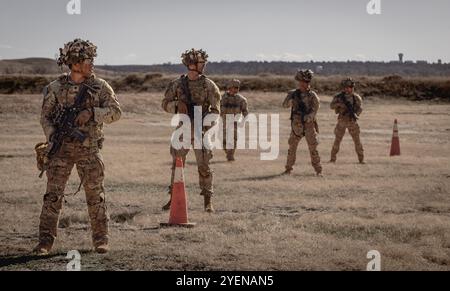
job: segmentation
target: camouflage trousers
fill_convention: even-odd
[[[226,144],[227,142],[227,133],[226,124],[224,121],[223,132],[223,148],[225,153],[228,160],[234,160],[234,155],[236,150],[237,136],[237,124],[238,123],[234,122],[234,129],[233,142],[232,140],[233,147],[231,148],[227,148]]]
[[[292,123],[292,130],[288,141],[289,147],[286,166],[285,165],[286,170],[292,170],[294,165],[296,161],[296,154],[299,142],[304,136],[307,142],[310,154],[311,159],[311,163],[317,174],[318,173],[322,173],[322,168],[320,158],[317,148],[319,143],[318,142],[317,133],[314,122],[309,122],[305,124],[305,129],[303,132],[303,127],[299,119],[295,118]]]
[[[331,155],[331,161],[336,161],[338,151],[347,128],[354,142],[356,152],[361,163],[364,159],[364,152],[363,147],[360,140],[360,128],[357,122],[353,120],[343,119],[339,119],[334,131],[335,135],[335,140],[332,148]]]
[[[106,205],[104,188],[103,184],[104,178],[104,164],[101,156],[99,152],[92,153],[89,148],[84,147],[78,143],[67,143],[65,142],[60,150],[50,162],[46,172],[47,178],[47,187],[46,194],[44,195],[42,211],[40,216],[39,235],[39,239],[40,243],[52,246],[57,235],[57,227],[64,199],[64,190],[74,165],[76,165],[77,171],[85,191],[92,232],[92,239],[95,246],[108,243],[108,224],[109,218]]]
[[[197,165],[199,177],[199,184],[201,191],[200,195],[205,196],[213,196],[213,172],[210,168],[210,161],[213,157],[213,154],[211,150],[203,149],[194,149]],[[176,158],[181,156],[183,163],[183,168],[185,165],[186,157],[190,150],[183,148],[178,150],[170,146],[170,153],[172,157],[171,180],[169,188],[169,195],[171,192],[172,186],[174,182],[175,169],[176,165]],[[192,131],[192,136],[191,145],[194,146],[194,135]]]

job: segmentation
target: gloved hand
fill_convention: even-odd
[[[178,113],[181,114],[188,114],[188,108],[185,102],[181,101],[178,101]]]
[[[314,117],[310,115],[306,115],[308,116],[305,116],[305,121],[306,123],[313,122],[314,121]]]
[[[77,117],[76,117],[75,121],[76,125],[80,126],[84,126],[91,118],[93,115],[92,111],[90,109],[86,109],[82,111],[81,111]]]
[[[345,113],[345,112],[347,109],[344,104],[338,104],[338,106],[336,106],[335,112],[338,113]]]

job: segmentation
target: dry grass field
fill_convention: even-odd
[[[289,112],[280,108],[284,93],[242,92],[248,97],[251,111],[259,113],[280,113],[280,157],[273,161],[260,161],[259,151],[243,150],[236,153],[237,162],[227,163],[223,151],[215,151],[212,167],[215,172],[215,214],[205,214],[197,182],[197,173],[193,153],[189,155],[185,171],[190,220],[198,224],[192,229],[158,229],[159,222],[166,222],[169,214],[160,210],[168,198],[167,189],[170,176],[169,138],[171,133],[170,116],[160,109],[161,93],[124,94],[119,96],[124,112],[123,119],[105,128],[106,139],[103,152],[106,168],[106,188],[111,221],[111,251],[104,256],[91,252],[90,230],[83,192],[67,198],[59,226],[59,236],[50,257],[35,257],[29,252],[37,241],[38,220],[46,181],[38,178],[33,148],[44,137],[38,119],[41,95],[0,95],[0,210],[3,217],[0,222],[0,270],[66,270],[66,253],[73,249],[80,250],[82,270],[365,270],[368,262],[366,255],[371,249],[381,252],[381,270],[450,270],[450,105],[379,98],[365,99],[365,110],[360,121],[367,165],[358,165],[350,135],[345,136],[336,164],[328,164],[336,116],[329,108],[330,96],[323,96],[319,117],[321,131],[319,148],[324,168],[324,178],[314,177],[305,140],[299,146],[297,164],[291,176],[281,176],[287,153],[287,138],[290,131]],[[396,117],[399,121],[402,156],[389,158],[393,121]],[[75,192],[79,180],[74,170],[66,192]]]

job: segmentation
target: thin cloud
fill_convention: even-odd
[[[366,61],[367,59],[366,55],[364,54],[356,54],[355,56],[356,60],[362,61]]]
[[[131,53],[127,55],[123,58],[127,61],[131,61],[136,60],[138,56],[136,55],[138,54],[132,53]]]
[[[279,61],[296,62],[309,61],[313,59],[314,55],[309,53],[305,54],[298,54],[289,52],[286,52],[282,53],[277,53],[273,54],[259,53],[256,56],[257,60],[266,61]]]

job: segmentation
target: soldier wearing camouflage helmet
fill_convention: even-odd
[[[60,50],[58,65],[65,65],[69,67],[71,73],[62,75],[48,85],[44,91],[44,95],[40,121],[48,143],[47,150],[52,147],[55,135],[61,136],[61,146],[52,157],[47,160],[46,170],[47,180],[47,188],[43,200],[43,205],[40,217],[39,234],[39,243],[33,250],[39,254],[47,254],[51,249],[57,234],[57,226],[64,199],[64,190],[72,170],[75,165],[86,195],[86,199],[91,225],[93,244],[96,252],[103,253],[108,251],[108,218],[103,181],[104,181],[104,165],[100,151],[103,141],[103,125],[117,121],[121,115],[121,110],[117,99],[113,90],[107,82],[93,75],[93,62],[96,55],[96,46],[87,40],[76,39],[64,45]],[[69,109],[74,107],[75,99],[82,100],[78,108],[80,113],[75,117],[75,129],[85,137],[83,142],[71,136],[59,135],[59,122],[61,115],[66,115]],[[84,98],[79,98],[80,94]]]
[[[283,107],[287,108],[291,108],[291,133],[288,141],[289,147],[286,166],[284,174],[290,174],[296,161],[296,153],[298,145],[301,139],[305,137],[309,149],[312,165],[315,170],[317,176],[322,176],[322,168],[319,154],[317,149],[318,145],[318,140],[317,136],[318,132],[318,128],[316,116],[320,105],[320,100],[316,92],[312,91],[310,87],[310,83],[313,77],[313,72],[310,70],[298,70],[294,79],[298,82],[298,88],[289,92],[283,103]]]
[[[354,142],[357,155],[360,163],[364,164],[364,151],[360,139],[360,128],[357,121],[359,116],[362,112],[362,98],[354,92],[355,82],[350,78],[346,78],[341,83],[342,89],[343,91],[335,96],[331,102],[330,107],[338,116],[338,121],[334,131],[335,135],[335,140],[332,149],[330,162],[334,163],[336,161],[341,142],[347,128]]]
[[[194,145],[194,129],[193,114],[194,106],[201,106],[202,110],[202,116],[206,116],[209,113],[220,114],[220,102],[221,98],[220,91],[216,84],[203,74],[208,56],[205,51],[201,50],[192,49],[184,52],[181,57],[183,64],[187,67],[188,73],[170,82],[166,90],[165,95],[162,101],[162,107],[164,111],[174,114],[187,114],[191,119],[191,144]],[[214,212],[214,208],[212,203],[213,189],[213,172],[210,168],[210,161],[213,156],[212,151],[206,148],[198,149],[193,148],[197,163],[199,178],[199,185],[201,189],[200,195],[204,196],[204,209],[208,212]],[[182,148],[178,150],[171,145],[170,150],[172,158],[172,169],[171,182],[169,188],[169,194],[171,194],[175,171],[176,161],[176,157],[182,157],[183,165],[190,148]],[[163,206],[163,210],[170,210],[171,198],[168,203]],[[206,132],[207,128],[202,128],[202,135]]]
[[[237,132],[238,122],[234,121],[230,128],[234,128],[233,139],[233,147],[227,147],[227,115],[233,115],[233,121],[236,114],[241,114],[241,119],[240,123],[242,123],[244,119],[248,114],[248,110],[247,99],[239,93],[240,85],[240,81],[236,79],[232,79],[227,85],[227,90],[222,97],[221,102],[221,115],[223,122],[223,147],[228,161],[233,161],[236,159],[234,157],[237,139]]]

